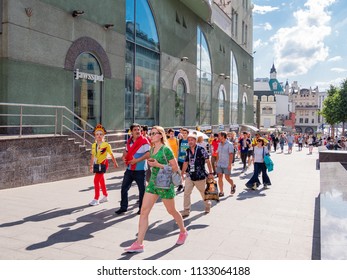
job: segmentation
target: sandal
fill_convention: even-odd
[[[219,195],[219,197],[223,197],[224,196],[224,192],[220,192]]]

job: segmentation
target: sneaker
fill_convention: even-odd
[[[257,183],[254,183],[252,188],[253,190],[257,190]]]
[[[143,244],[139,244],[136,240],[131,246],[123,250],[127,251],[125,252],[134,253],[139,253],[144,251],[144,246]]]
[[[235,194],[236,190],[236,184],[234,184],[232,188],[231,186],[231,193],[232,195]]]
[[[267,184],[263,184],[264,189],[268,189],[268,185]]]
[[[179,185],[177,189],[177,192],[183,192],[184,190],[183,185]]]
[[[179,236],[179,237],[176,243],[177,245],[181,245],[184,244],[186,239],[188,235],[188,233],[186,230],[184,233],[180,233]]]
[[[89,204],[90,206],[94,206],[99,205],[99,201],[95,199],[93,199]]]
[[[104,203],[108,201],[108,200],[107,196],[103,196],[103,198],[98,202],[100,203]]]

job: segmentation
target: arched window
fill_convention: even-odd
[[[246,93],[243,93],[242,104],[242,118],[241,122],[244,123],[245,123],[246,115],[246,109],[248,104],[247,95]]]
[[[181,77],[178,81],[176,89],[175,100],[175,121],[174,125],[177,126],[183,126],[186,124],[184,123],[185,117],[185,98],[187,90],[186,91],[186,86],[185,82]]]
[[[147,0],[126,0],[126,52],[125,75],[125,127],[129,127],[134,122],[151,126],[159,123],[158,97],[159,95],[159,61],[160,57],[159,50],[159,41],[154,18]]]
[[[74,97],[73,99],[74,107],[74,113],[93,126],[102,122],[102,91],[103,77],[99,63],[95,56],[86,52],[79,55],[75,63]],[[76,122],[81,127],[85,129],[85,123],[77,119]]]
[[[233,54],[233,52],[231,52],[231,63],[230,67],[231,71],[230,76],[230,99],[231,103],[230,108],[230,123],[233,124],[237,124],[239,123],[238,116],[238,112],[239,94],[239,90],[238,71],[237,66],[235,58]]]
[[[210,54],[206,39],[200,28],[198,26],[197,31],[197,90],[196,99],[197,107],[196,124],[199,125],[211,124],[211,110],[212,88],[212,78],[211,63]]]
[[[269,114],[273,114],[273,108],[269,106],[266,106],[262,108],[262,114],[265,115]]]
[[[225,90],[224,86],[221,86],[219,90],[219,95],[218,100],[219,98],[218,115],[218,123],[219,125],[224,124],[224,120],[225,104]]]

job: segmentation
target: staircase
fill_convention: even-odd
[[[66,107],[60,106],[25,104],[0,103],[0,189],[17,187],[27,185],[48,182],[70,178],[92,175],[89,170],[91,145],[94,141],[94,137],[91,132],[93,127],[87,123],[84,124],[85,129],[79,125],[83,120]],[[120,167],[117,170],[124,167],[121,158],[124,147],[126,134],[122,132],[114,132],[107,135],[106,141],[110,141],[114,154]],[[109,171],[116,171],[112,164],[110,164]]]

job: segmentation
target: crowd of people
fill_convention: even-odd
[[[191,207],[191,195],[195,187],[200,194],[205,207],[205,214],[210,213],[212,203],[209,199],[205,199],[206,180],[217,180],[219,191],[217,197],[223,197],[228,188],[232,196],[236,191],[236,185],[231,176],[231,171],[237,157],[242,167],[241,175],[253,168],[252,177],[244,184],[250,191],[259,189],[261,183],[259,179],[261,176],[263,189],[267,189],[271,184],[267,169],[265,158],[270,156],[270,150],[275,152],[279,149],[282,154],[286,143],[288,155],[292,153],[294,144],[298,145],[298,151],[302,151],[303,146],[308,147],[310,155],[317,140],[314,135],[285,133],[273,134],[263,134],[257,133],[253,136],[249,131],[243,131],[238,135],[234,132],[221,131],[217,133],[212,133],[208,139],[201,133],[183,127],[177,132],[172,128],[165,130],[160,126],[153,126],[149,132],[148,127],[135,123],[130,126],[130,136],[126,144],[122,159],[126,166],[121,187],[121,195],[120,208],[114,212],[118,215],[128,212],[128,191],[135,180],[139,191],[138,210],[139,219],[137,239],[130,247],[125,249],[126,252],[143,252],[145,235],[148,227],[150,213],[159,197],[178,226],[180,231],[176,244],[183,245],[188,236],[188,232],[184,225],[183,219],[190,215]],[[94,166],[96,164],[104,164],[106,171],[108,167],[107,154],[111,156],[114,166],[118,168],[118,163],[114,157],[110,145],[103,140],[107,130],[99,124],[94,130],[95,142],[92,147],[90,166],[90,171],[95,173],[94,181],[95,195],[89,205],[94,206],[107,201],[107,192],[104,179],[104,172],[96,172]],[[169,165],[173,172],[180,172],[182,179],[182,183],[176,186],[172,183],[164,188],[157,183],[158,174]],[[183,192],[183,209],[178,212],[174,197]],[[342,137],[332,144],[346,150],[346,139]],[[329,138],[322,138],[323,145],[332,145]],[[100,189],[103,195],[99,201]]]

